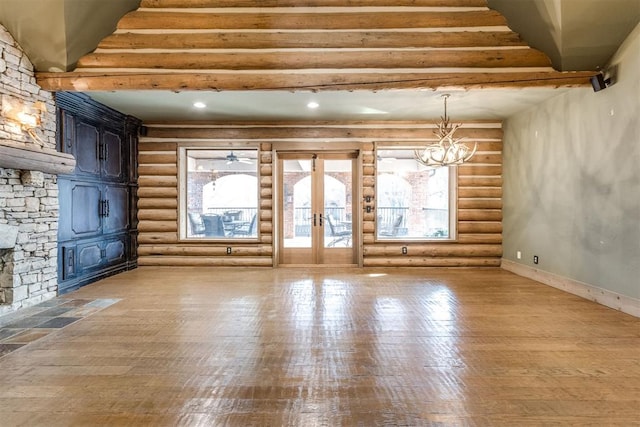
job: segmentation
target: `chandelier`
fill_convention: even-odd
[[[450,95],[446,94],[442,96],[444,100],[444,114],[434,133],[438,139],[437,143],[427,145],[423,148],[414,150],[416,161],[425,166],[431,168],[436,168],[446,166],[458,165],[468,161],[475,153],[477,149],[477,143],[476,141],[471,149],[464,144],[460,142],[463,138],[454,139],[454,134],[461,124],[452,125],[447,114],[447,100]]]

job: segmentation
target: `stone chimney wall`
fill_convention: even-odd
[[[58,200],[57,176],[41,172],[0,168],[0,315],[24,307],[36,304],[56,296],[57,292],[57,237],[59,205]],[[9,96],[27,103],[42,102],[46,105],[41,126],[36,130],[38,141],[0,115],[0,146],[6,141],[32,147],[44,147],[55,150],[56,144],[56,120],[55,105],[52,93],[43,90],[37,85],[32,64],[8,31],[0,24],[0,95]]]

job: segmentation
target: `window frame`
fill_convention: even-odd
[[[249,243],[254,243],[259,242],[261,238],[260,227],[260,167],[261,149],[259,144],[247,143],[213,143],[207,142],[199,143],[190,142],[186,143],[178,143],[177,151],[178,161],[178,205],[177,209],[178,223],[178,242],[183,243],[220,242]],[[214,151],[218,150],[222,152],[235,151],[245,151],[250,150],[256,153],[255,171],[256,181],[256,216],[255,223],[256,237],[239,237],[227,236],[223,237],[215,236],[188,236],[188,196],[187,188],[188,182],[188,154],[190,150],[205,151]]]
[[[374,148],[375,182],[375,193],[376,201],[374,211],[374,242],[378,243],[397,242],[413,242],[436,243],[450,244],[458,241],[458,170],[457,165],[447,167],[449,175],[448,180],[448,216],[449,236],[445,238],[421,237],[395,236],[379,236],[378,217],[379,199],[378,201],[379,179],[379,171],[378,164],[380,156],[380,151],[389,150],[405,150],[412,151],[416,149],[425,148],[417,144],[397,143],[376,143]]]

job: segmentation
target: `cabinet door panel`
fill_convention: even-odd
[[[102,162],[102,174],[104,178],[111,180],[121,180],[123,177],[123,159],[122,152],[124,145],[121,136],[106,130],[103,134],[104,153],[103,154],[104,158]]]
[[[81,182],[59,178],[58,182],[60,207],[59,224],[58,234],[59,240],[67,240],[82,237],[87,237],[99,234],[101,231],[101,219],[99,215],[99,203],[101,196],[101,184]]]
[[[78,122],[76,128],[75,148],[76,164],[76,173],[100,176],[99,142],[99,132],[96,127],[84,122]]]
[[[101,251],[100,242],[93,242],[82,245],[78,245],[77,265],[77,269],[79,273],[90,270],[100,267],[103,262],[102,249]]]
[[[71,210],[71,231],[77,236],[84,236],[97,234],[101,232],[101,225],[99,208],[101,196],[101,187],[99,184],[87,183],[74,183],[71,192],[72,207]]]
[[[122,237],[116,240],[107,241],[105,244],[105,259],[108,264],[116,264],[125,261],[127,253],[126,248],[125,237]]]
[[[104,221],[104,225],[103,229],[104,233],[111,233],[115,232],[126,231],[129,225],[129,202],[128,189],[126,186],[106,185],[104,191],[104,199],[108,201],[108,207]]]

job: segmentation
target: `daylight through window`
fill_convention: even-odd
[[[376,232],[378,240],[450,240],[454,238],[455,230],[455,210],[451,207],[455,197],[455,169],[447,167],[428,169],[414,160],[414,147],[377,148],[376,214]]]
[[[257,239],[258,221],[258,149],[206,148],[181,148],[182,181],[181,190],[181,237],[189,239]]]

